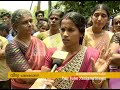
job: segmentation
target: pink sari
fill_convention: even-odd
[[[73,55],[67,60],[59,67],[57,69],[58,72],[90,72],[92,71],[91,67],[91,63],[90,59],[91,57],[95,58],[96,61],[99,55],[99,52],[96,50],[92,48],[89,48],[83,47],[83,49],[79,51],[75,54]],[[92,88],[91,85],[90,80],[65,80],[61,78],[57,78],[59,79],[55,79],[55,83],[54,84],[56,88],[61,89],[83,89]],[[51,52],[47,55],[49,55],[51,56],[47,56],[45,63],[45,66],[49,68],[52,68],[52,61],[50,57],[52,56]]]
[[[28,49],[25,54],[25,57],[32,70],[40,70],[42,66],[44,63],[44,58],[46,54],[47,50],[47,49],[44,43],[42,42],[38,39],[34,37],[32,37],[31,42],[28,48]],[[21,79],[11,79],[11,84],[13,89],[27,89],[31,87],[31,86],[34,82],[33,83],[29,83],[29,84],[24,81]]]
[[[79,71],[80,72],[92,72],[92,70],[90,58],[93,57],[94,57],[96,63],[97,58],[98,60],[99,52],[98,51],[92,48],[88,48],[86,51],[83,62],[82,61],[82,65]],[[73,90],[74,88],[77,89],[77,88],[84,89],[89,89],[94,87],[91,85],[91,81],[89,80],[78,80],[76,81],[75,81],[72,87]],[[92,51],[92,52],[91,53],[91,51]]]
[[[112,89],[120,89],[120,78],[113,78],[109,79],[109,88]],[[120,72],[120,68],[118,67],[113,66],[109,66],[110,72]],[[118,49],[118,54],[120,54],[120,49]]]
[[[37,38],[33,37],[32,36],[32,40],[28,50],[26,53],[25,57],[27,58],[29,64],[32,64],[32,69],[35,70],[40,70],[42,66],[44,63],[44,58],[46,54],[47,49],[44,43],[43,42],[38,40]]]

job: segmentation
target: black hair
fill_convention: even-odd
[[[49,17],[54,13],[58,13],[60,18],[62,18],[64,14],[61,10],[57,9],[52,9],[49,14],[48,17]]]
[[[7,33],[8,35],[10,30],[8,25],[4,23],[0,23],[0,30],[3,31],[5,30]]]
[[[79,32],[83,35],[80,39],[79,44],[82,44],[83,39],[85,31],[86,20],[85,19],[80,13],[76,12],[68,12],[70,13],[66,13],[61,20],[61,21],[65,18],[67,18],[73,21],[73,22],[79,30]],[[60,23],[61,25],[61,22]]]
[[[88,27],[92,26],[93,22],[92,24],[92,21],[90,16],[86,21],[86,27]]]
[[[101,3],[103,4],[97,4],[92,11],[92,13],[93,15],[95,11],[99,9],[105,10],[109,19],[110,15],[109,10],[109,7],[106,5],[108,4]],[[108,27],[108,23],[106,23],[106,25],[102,28],[105,29]]]
[[[8,12],[1,12],[0,18],[4,18],[2,17],[7,16],[9,19],[11,16],[12,15]]]
[[[42,14],[44,18],[44,11],[38,10],[40,11],[35,12],[35,14],[36,18],[38,14],[41,13],[42,13]]]
[[[45,21],[42,21],[37,24],[37,28],[39,29],[40,28],[46,23],[48,24],[48,22],[44,20]],[[49,25],[48,26],[49,28]]]
[[[46,18],[44,18],[44,21],[48,22],[48,19]]]
[[[109,11],[109,7],[105,4],[97,4],[92,11],[92,15],[96,10],[101,9],[105,10],[109,18],[110,14]]]

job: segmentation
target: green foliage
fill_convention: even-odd
[[[92,9],[94,8],[96,4],[100,3],[104,3],[108,5],[109,7],[110,15],[113,15],[119,12],[120,12],[120,1],[61,1],[57,2],[57,3],[54,7],[58,9],[61,9],[59,8],[64,7],[64,12],[71,11],[75,11],[80,13],[86,17],[84,18],[88,18],[91,14]]]
[[[46,9],[45,11],[44,9],[45,16],[43,17],[48,18],[48,9]]]
[[[111,16],[113,16],[118,13],[120,12],[120,1],[104,1],[104,3],[106,3],[109,7]],[[114,12],[113,13],[113,11],[114,11]]]
[[[36,22],[36,20],[35,13],[37,9],[37,5],[36,7],[35,5],[32,13],[33,18],[33,22],[37,23]]]
[[[0,15],[1,13],[2,12],[9,12],[5,9],[0,9]]]

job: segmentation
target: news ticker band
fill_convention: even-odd
[[[96,72],[76,72],[78,73],[74,72],[9,72],[8,74],[8,78],[51,78],[52,79],[57,78],[61,78],[75,80],[81,79],[84,80],[88,79],[86,80],[92,80],[95,79],[93,80],[97,79],[95,80],[101,79],[105,80],[103,79],[113,78],[120,78],[120,72],[104,72],[100,73]]]

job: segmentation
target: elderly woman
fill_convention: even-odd
[[[110,72],[120,72],[120,32],[116,32],[113,36],[111,42],[110,47],[113,52],[113,54],[111,58],[112,61],[111,62],[110,67],[109,65]],[[112,89],[120,89],[120,79],[118,78],[112,79],[112,77],[109,81],[109,88]]]
[[[7,63],[12,71],[15,72],[25,72],[29,71],[32,72],[36,71],[40,71],[42,64],[43,66],[44,60],[44,56],[46,55],[46,51],[47,49],[43,42],[42,42],[38,39],[35,37],[31,36],[31,35],[33,28],[33,21],[31,13],[27,10],[21,9],[17,10],[12,14],[12,19],[11,19],[14,30],[18,31],[17,32],[17,35],[15,37],[13,41],[6,46],[6,50],[5,52]],[[13,89],[15,88],[19,88],[26,89],[30,87],[33,84],[34,80],[24,79],[11,79],[11,85]]]
[[[120,32],[120,13],[118,13],[114,16],[112,24],[113,26],[113,32]]]
[[[118,13],[114,16],[112,25],[113,25],[114,34],[111,40],[111,42],[110,47],[113,52],[113,54],[111,58],[112,59],[111,64],[109,70],[110,68],[110,72],[120,72],[120,13]],[[120,89],[120,79],[118,78],[112,79],[112,77],[109,81],[109,88],[112,89]]]

